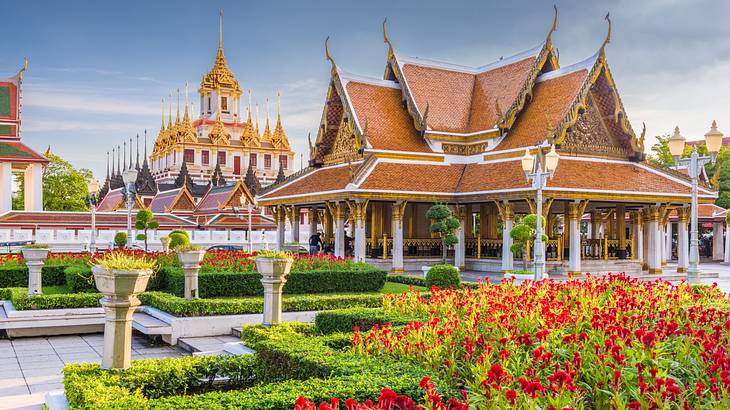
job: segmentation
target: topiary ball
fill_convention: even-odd
[[[436,286],[443,289],[448,288],[455,288],[460,286],[460,281],[459,270],[454,266],[446,264],[439,264],[431,267],[427,273],[426,278],[426,282],[429,288],[433,286]]]
[[[121,231],[116,233],[114,237],[114,241],[115,245],[119,248],[124,248],[126,245],[128,238],[127,232],[126,232]]]
[[[170,241],[169,245],[171,249],[174,249],[181,246],[186,246],[190,244],[190,241],[187,235],[185,235],[179,232],[174,232],[169,235]]]

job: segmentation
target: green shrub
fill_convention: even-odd
[[[290,272],[283,290],[284,294],[302,294],[348,292],[372,292],[380,290],[385,284],[387,272],[371,267],[360,270],[350,271],[316,271]],[[200,298],[256,296],[263,294],[263,288],[260,281],[261,275],[255,272],[207,272],[200,272],[198,276]],[[184,271],[180,268],[163,268],[166,272],[167,288],[171,293],[180,296],[184,296]]]
[[[126,232],[121,231],[116,233],[114,237],[114,241],[115,245],[119,248],[123,248],[126,246],[128,238],[127,232]]]
[[[420,277],[401,275],[387,275],[387,281],[409,285],[419,286],[427,288],[429,287],[426,279]]]
[[[456,267],[445,264],[441,264],[439,265],[435,265],[430,268],[426,276],[426,282],[429,288],[433,286],[436,286],[440,288],[450,288],[459,287],[460,283],[459,271]]]
[[[178,247],[187,246],[190,244],[190,240],[187,234],[182,234],[179,232],[174,232],[169,235],[170,241],[169,245],[172,250]]]
[[[95,292],[96,290],[93,274],[89,266],[80,264],[77,264],[66,267],[64,271],[65,275],[65,284],[70,293]]]
[[[142,304],[150,306],[180,317],[244,314],[263,313],[263,297],[228,298],[220,299],[197,299],[189,300],[166,293],[160,292],[146,292],[139,295]],[[324,295],[284,295],[282,306],[283,311],[315,311],[347,308],[356,306],[365,307],[382,307],[382,294],[326,294]]]
[[[15,266],[11,267],[4,267],[0,268],[0,287],[27,287],[28,283],[28,269],[24,266]],[[42,286],[54,286],[63,285],[65,282],[65,277],[64,270],[68,265],[44,265],[42,268]]]
[[[100,293],[90,293],[37,295],[29,296],[27,293],[27,288],[7,288],[2,290],[0,298],[11,300],[16,310],[35,310],[58,309],[101,307],[99,300],[102,296]]]
[[[189,239],[190,239],[188,232],[184,230],[180,229],[175,229],[177,230],[172,230],[169,235],[176,234],[180,234],[184,236]]]
[[[329,334],[337,332],[352,332],[356,326],[362,331],[370,330],[375,324],[381,325],[389,323],[396,325],[404,325],[412,321],[423,319],[416,316],[393,314],[387,314],[380,308],[363,308],[357,307],[353,308],[326,311],[318,313],[315,319],[315,327],[318,332],[324,334]]]

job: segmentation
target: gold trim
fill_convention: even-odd
[[[407,153],[385,152],[378,152],[368,151],[368,153],[373,155],[378,158],[387,159],[410,160],[425,161],[441,163],[445,162],[445,157],[440,155],[438,156],[415,154],[417,153]]]

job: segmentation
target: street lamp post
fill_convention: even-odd
[[[687,166],[688,170],[688,174],[691,179],[691,189],[690,246],[689,257],[688,276],[698,276],[701,272],[699,266],[698,210],[698,179],[701,172],[701,167],[709,163],[715,164],[716,156],[721,146],[723,135],[717,128],[716,120],[712,122],[711,129],[704,135],[706,146],[710,154],[709,156],[700,156],[695,145],[694,145],[689,158],[680,158],[684,151],[685,143],[685,138],[681,135],[678,127],[676,127],[673,135],[668,141],[670,151],[677,165]]]
[[[131,216],[135,191],[134,187],[137,177],[137,171],[134,167],[130,167],[130,168],[124,171],[122,175],[126,188],[127,196],[127,235],[128,233],[127,242],[127,247],[131,248],[133,243],[132,230],[132,218]]]
[[[540,280],[546,277],[545,270],[545,261],[544,248],[542,239],[543,233],[542,218],[542,191],[548,179],[552,177],[557,166],[559,157],[553,145],[550,152],[544,156],[544,166],[542,163],[542,148],[538,149],[538,153],[535,156],[531,155],[529,149],[526,149],[525,154],[522,158],[521,163],[525,176],[532,184],[532,188],[536,190],[536,224],[534,246],[534,280]]]
[[[98,199],[99,182],[95,179],[92,178],[88,184],[88,189],[89,193],[86,199],[87,205],[89,206],[91,213],[91,230],[90,245],[89,249],[92,254],[96,252],[96,207],[98,203],[99,197]]]

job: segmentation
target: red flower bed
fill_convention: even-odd
[[[590,278],[584,281],[557,282],[548,280],[522,286],[481,284],[478,289],[446,290],[433,289],[428,300],[413,292],[387,296],[383,308],[391,312],[423,314],[426,320],[411,323],[399,330],[387,325],[362,334],[355,328],[352,348],[363,355],[384,356],[426,365],[437,375],[468,395],[468,404],[474,408],[539,408],[543,409],[588,408],[598,409],[727,408],[730,404],[730,298],[714,287],[694,287],[685,283],[676,286],[663,282],[640,282],[622,275],[614,275],[603,279]]]

